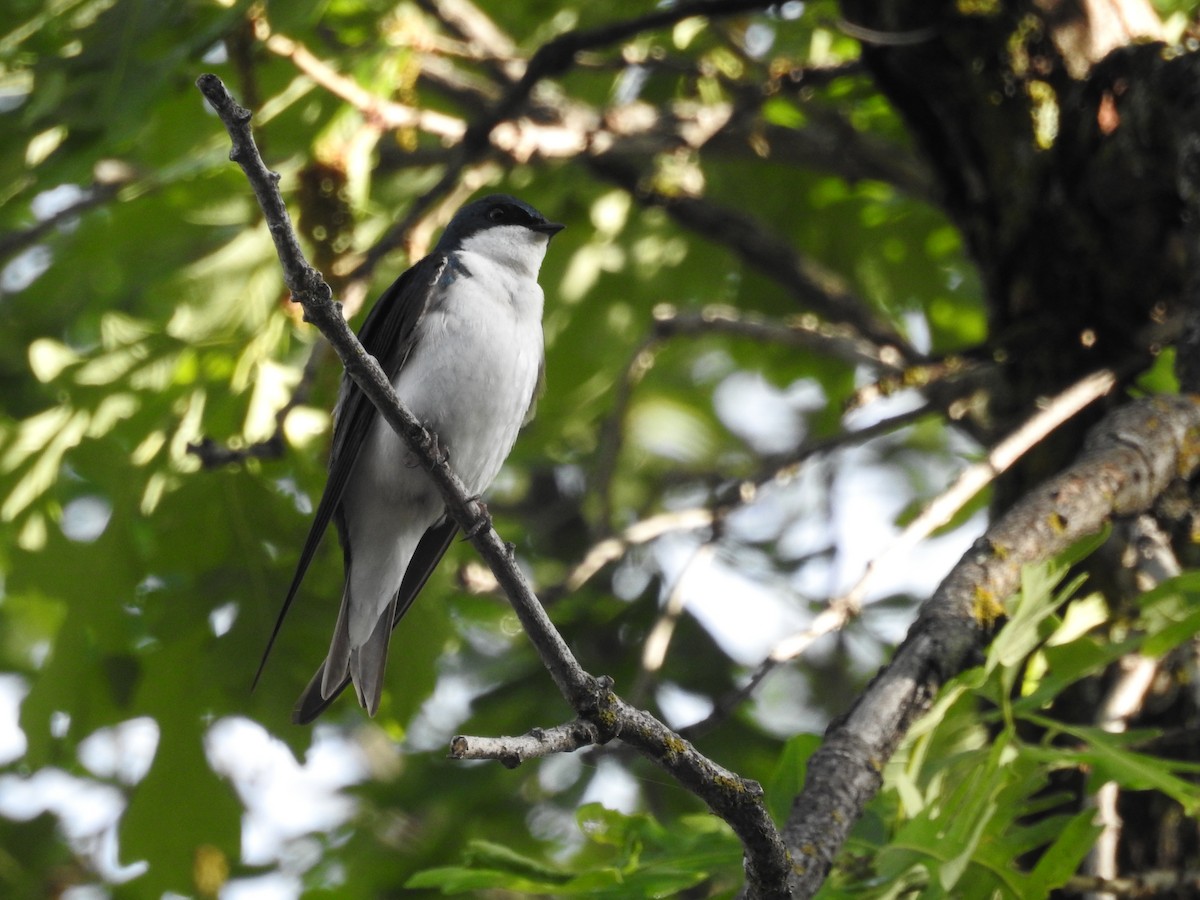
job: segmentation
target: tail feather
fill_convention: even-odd
[[[349,584],[347,581],[332,637],[329,652],[322,666],[323,676],[319,686],[322,699],[331,698],[340,688],[349,674],[353,652],[351,646],[349,630],[350,602]]]
[[[350,675],[360,703],[372,718],[376,713],[380,703],[396,600],[394,595],[392,601],[378,620],[366,642],[352,651],[350,655]]]
[[[351,681],[354,685],[359,702],[372,717],[377,713],[381,700],[390,636],[396,616],[396,597],[388,606],[365,643],[360,647],[351,647],[348,624],[348,599],[344,596],[328,655],[317,670],[295,705],[292,717],[295,724],[307,724],[323,712]]]
[[[353,674],[360,703],[374,716],[380,701],[390,632],[407,611],[453,540],[458,528],[453,520],[444,518],[425,532],[404,574],[398,591],[387,608],[387,613],[380,616],[363,646],[355,650],[350,647],[348,597],[344,594],[328,657],[319,667],[294,706],[292,714],[293,722],[300,725],[309,724],[328,708],[336,698],[351,682]]]
[[[342,682],[341,687],[330,695],[325,695],[322,689],[326,664],[322,662],[315,674],[300,696],[292,711],[292,720],[295,725],[306,725],[315,720],[336,698],[347,682]]]

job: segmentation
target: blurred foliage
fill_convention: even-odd
[[[471,548],[457,544],[394,639],[388,691],[374,723],[345,699],[319,732],[352,769],[353,813],[307,824],[294,796],[256,795],[286,768],[247,748],[217,748],[214,724],[250,719],[317,775],[324,770],[312,732],[289,725],[291,704],[325,650],[342,579],[339,553],[328,539],[256,693],[248,688],[320,493],[338,361],[318,351],[310,384],[303,373],[319,338],[288,303],[269,237],[221,128],[192,85],[197,74],[214,70],[255,113],[256,136],[291,201],[317,166],[331,166],[346,179],[328,220],[305,224],[337,281],[437,178],[448,153],[438,137],[410,131],[383,133],[261,41],[266,29],[301,42],[332,68],[384,97],[469,119],[476,110],[447,88],[415,77],[432,60],[491,88],[497,71],[416,3],[368,0],[259,4],[230,0],[7,0],[0,57],[0,670],[19,675],[19,722],[0,720],[0,813],[0,895],[41,896],[92,883],[115,896],[210,895],[243,879],[275,878],[285,892],[344,897],[482,889],[607,896],[733,895],[741,869],[738,844],[688,793],[619,747],[508,769],[444,759],[449,735],[520,733],[570,716],[501,599],[461,588]],[[548,390],[491,496],[498,527],[543,588],[555,586],[595,542],[643,516],[702,505],[729,479],[755,472],[769,453],[837,432],[855,388],[874,374],[833,356],[718,333],[669,339],[640,355],[659,303],[690,311],[718,303],[780,321],[801,311],[788,291],[719,242],[697,237],[661,209],[645,208],[577,160],[501,161],[471,172],[482,187],[516,193],[570,228],[554,240],[545,267]],[[762,227],[836,274],[885,321],[934,354],[968,348],[985,334],[978,286],[955,233],[938,211],[896,186],[743,150],[720,154],[657,152],[640,160],[646,175],[752,214]],[[1185,796],[1173,770],[1142,766],[1126,743],[1104,736],[1086,758],[1020,743],[1012,722],[1038,709],[1015,701],[991,722],[975,718],[975,697],[991,698],[1010,661],[961,680],[942,703],[943,723],[914,737],[864,832],[878,872],[953,885],[988,874],[984,846],[1031,851],[1051,826],[1015,823],[1034,808],[1048,768],[1103,762],[1107,776]],[[771,616],[739,624],[764,648],[822,608],[849,531],[832,528],[840,481],[873,472],[888,516],[934,495],[964,453],[943,425],[927,422],[877,443],[819,457],[789,484],[772,487],[717,536],[720,564],[691,588],[728,611],[745,595],[771,596]],[[645,671],[642,646],[687,561],[712,535],[684,532],[635,549],[553,604],[552,614],[585,665],[670,720],[681,695],[691,716],[740,685],[758,660],[708,618],[684,616],[660,671]],[[853,63],[857,45],[830,29],[836,6],[816,1],[725,24],[686,22],[592,54],[560,82],[571,101],[603,109],[638,81],[638,101],[729,103],[778,70]],[[773,808],[782,817],[813,739],[805,735],[842,709],[895,637],[857,624],[795,668],[778,673],[697,746],[728,767],[770,785]],[[799,134],[829,115],[907,155],[900,124],[863,74],[852,67],[823,84],[769,100],[762,122]],[[523,55],[559,32],[647,12],[660,5],[524,0],[489,10]],[[987,778],[988,809],[957,823],[952,856],[935,863],[883,844],[939,830],[942,811],[961,801],[947,775],[970,762]],[[117,830],[64,797],[29,789],[42,772],[108,788],[126,804]],[[273,436],[276,413],[304,386],[284,425],[284,453],[206,470],[189,447],[207,437],[237,452]],[[1037,650],[1078,676],[1111,658],[1085,635]],[[1165,593],[1146,610],[1148,641],[1185,639]],[[1055,847],[1073,859],[1088,829],[1060,815]],[[371,273],[373,297],[410,262],[397,249]],[[154,747],[124,746],[130,722],[153,723]],[[1049,885],[1064,872],[1061,860],[1022,876]],[[98,745],[136,771],[95,761]],[[1063,626],[1048,612],[1036,633]]]

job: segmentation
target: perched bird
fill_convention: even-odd
[[[508,195],[492,195],[464,206],[454,216],[433,251],[402,274],[380,298],[361,327],[360,340],[388,374],[401,401],[433,434],[469,493],[480,495],[493,481],[530,414],[543,376],[542,289],[536,281],[550,238],[565,226],[549,221],[531,206]],[[373,716],[379,707],[390,635],[443,556],[458,530],[427,472],[350,378],[344,375],[335,411],[328,480],[290,587],[259,668],[260,674],[282,623],[331,518],[336,526],[345,559],[343,595],[328,655],[300,697],[293,712],[294,722],[310,723],[352,682],[361,705]]]

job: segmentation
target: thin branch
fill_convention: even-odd
[[[286,284],[304,308],[306,320],[315,323],[339,354],[349,375],[414,454],[424,462],[451,515],[492,569],[553,681],[580,717],[589,721],[602,741],[618,736],[666,770],[722,817],[740,838],[744,847],[748,889],[756,898],[787,898],[788,861],[781,839],[765,807],[760,786],[708,760],[656,718],[624,702],[611,691],[611,679],[595,677],[584,671],[546,614],[508,547],[498,536],[484,507],[469,495],[444,458],[436,453],[433,438],[401,403],[391,383],[374,358],[367,354],[347,325],[331,295],[331,289],[303,257],[278,187],[278,176],[267,169],[256,149],[249,126],[250,112],[238,105],[215,75],[202,75],[196,83],[229,132],[233,147],[230,157],[242,167],[263,211],[278,252]]]
[[[1014,432],[992,448],[984,459],[965,468],[949,488],[933,500],[869,563],[859,580],[835,603],[857,612],[873,584],[887,564],[903,557],[938,528],[949,522],[959,510],[1063,423],[1112,390],[1118,380],[1111,369],[1101,369],[1084,377],[1053,398]]]
[[[0,262],[35,244],[59,226],[95,207],[104,204],[116,197],[120,190],[132,181],[132,177],[125,173],[120,173],[119,180],[94,183],[73,203],[25,228],[0,234]]]
[[[534,89],[543,79],[563,74],[570,68],[579,52],[609,46],[646,31],[665,28],[685,19],[700,16],[722,16],[767,9],[771,3],[760,0],[694,0],[673,5],[643,16],[590,29],[576,29],[561,34],[544,44],[533,54],[521,75],[498,100],[490,104],[486,112],[472,121],[438,182],[415,200],[404,220],[391,228],[367,255],[358,269],[369,272],[379,257],[398,244],[407,228],[454,185],[464,168],[480,160],[490,150],[492,132],[502,123],[515,118],[529,99]],[[482,19],[482,13],[475,12],[475,19]]]
[[[554,596],[573,593],[578,590],[607,565],[624,557],[632,547],[643,545],[669,533],[698,530],[712,525],[715,517],[711,510],[702,508],[688,509],[663,513],[641,520],[629,526],[619,535],[602,540],[589,549],[581,561],[572,568],[559,587],[550,589],[547,593]]]
[[[371,271],[381,258],[402,242],[410,227],[451,190],[464,170],[493,151],[522,164],[535,158],[588,159],[602,170],[611,170],[615,159],[632,151],[643,157],[680,145],[744,151],[752,144],[778,146],[779,152],[799,163],[828,167],[850,180],[871,176],[895,183],[917,196],[928,196],[927,179],[911,166],[900,166],[905,154],[887,147],[852,149],[864,139],[851,129],[823,120],[801,131],[777,128],[756,120],[753,137],[740,128],[725,127],[736,117],[731,105],[719,110],[680,103],[646,114],[646,104],[635,104],[608,110],[602,117],[589,107],[559,98],[540,99],[538,117],[518,117],[517,97],[527,100],[534,80],[553,74],[571,61],[559,55],[564,47],[601,45],[640,23],[688,17],[726,4],[698,3],[635,20],[587,32],[567,32],[543,46],[532,58],[521,80],[497,99],[481,94],[475,97],[477,113],[469,126],[462,118],[424,110],[379,97],[334,70],[294,40],[274,33],[266,38],[266,49],[292,61],[308,77],[360,111],[368,122],[395,129],[419,128],[452,147],[441,160],[446,168],[438,182],[416,200],[403,220],[391,227],[369,251],[351,277],[360,278]],[[734,219],[719,227],[696,210],[686,211],[685,197],[666,207],[677,219],[713,240],[725,240],[731,248],[781,282],[819,312],[836,321],[846,320],[884,344],[901,345],[899,336],[877,322],[862,302],[850,296],[841,281],[811,262],[793,257],[791,249],[769,235],[745,235],[750,223]],[[466,14],[458,6],[472,7],[455,1],[454,22]],[[471,16],[487,21],[477,10]]]
[[[632,698],[644,698],[663,666],[679,620],[685,609],[688,597],[685,587],[695,577],[695,573],[711,566],[716,550],[716,544],[708,541],[695,549],[677,575],[656,620],[645,638],[639,671],[633,687],[630,692]]]
[[[517,58],[517,49],[511,38],[500,29],[493,21],[469,0],[418,0],[418,5],[439,19],[448,30],[457,35],[478,58],[489,63],[493,73],[497,79],[510,83],[520,78],[524,71],[524,61]]]
[[[994,524],[954,568],[925,605],[891,663],[879,673],[851,710],[830,729],[821,748],[809,759],[805,787],[795,799],[784,836],[796,868],[790,884],[797,899],[811,897],[824,880],[851,828],[882,783],[882,769],[911,724],[928,709],[939,687],[978,657],[1004,614],[1003,601],[1019,588],[1022,567],[1054,556],[1088,535],[1096,534],[1111,517],[1135,515],[1147,509],[1177,479],[1191,477],[1200,467],[1200,446],[1193,438],[1200,426],[1200,397],[1160,396],[1131,402],[1109,414],[1090,432],[1083,453],[1075,464],[1029,493]]]
[[[623,558],[630,549],[650,542],[670,533],[708,528],[737,508],[754,502],[765,485],[791,478],[796,469],[810,458],[892,433],[935,413],[928,405],[881,420],[863,428],[807,442],[790,452],[766,458],[755,476],[731,482],[720,490],[711,506],[689,508],[660,513],[638,521],[627,527],[618,535],[603,539],[590,548],[559,585],[545,589],[547,601],[578,590],[607,565]]]
[[[600,521],[606,529],[611,527],[612,513],[611,485],[623,442],[624,422],[635,388],[654,365],[655,355],[660,344],[673,338],[723,334],[760,342],[791,347],[891,373],[900,372],[901,357],[890,347],[881,348],[864,339],[847,326],[824,323],[811,314],[802,314],[782,320],[772,320],[757,314],[719,305],[681,311],[668,303],[654,308],[651,333],[633,352],[614,391],[613,405],[600,429],[592,487],[601,502]],[[772,458],[764,462],[763,471],[776,471],[812,454],[803,449],[797,454]],[[760,480],[770,480],[774,474]]]
[[[276,411],[274,418],[274,430],[268,438],[250,444],[244,447],[233,447],[219,443],[208,437],[187,445],[186,451],[199,459],[203,468],[213,469],[234,465],[240,465],[251,459],[281,459],[287,450],[286,420],[294,409],[308,401],[319,369],[328,349],[328,344],[317,343],[311,347],[299,381],[285,404]]]
[[[1109,687],[1096,717],[1097,725],[1109,734],[1120,734],[1126,732],[1132,719],[1141,712],[1161,665],[1160,660],[1136,652],[1117,662],[1118,676]],[[1134,546],[1133,580],[1137,591],[1148,591],[1181,573],[1182,568],[1170,545],[1170,539],[1151,515],[1141,515],[1126,530],[1126,544]],[[1120,787],[1114,780],[1101,785],[1089,802],[1097,810],[1096,821],[1102,828],[1079,873],[1110,880],[1118,877],[1118,854],[1123,823],[1119,809]],[[1105,890],[1087,893],[1087,900],[1109,900],[1113,895]]]
[[[318,326],[342,359],[348,373],[389,424],[428,465],[431,477],[447,504],[447,509],[467,534],[474,534],[473,543],[496,573],[527,629],[539,638],[539,650],[562,694],[578,702],[587,702],[596,695],[595,680],[585,676],[566,644],[555,632],[505,546],[490,526],[490,518],[479,502],[468,499],[462,484],[443,459],[438,465],[431,436],[401,404],[390,381],[375,359],[367,354],[349,328],[321,275],[307,263],[293,230],[288,212],[278,191],[278,176],[266,168],[254,145],[249,126],[250,112],[236,104],[216,75],[202,75],[196,83],[228,129],[234,147],[229,156],[242,167],[264,213],[284,271],[284,279],[295,300],[303,305],[306,320]]]
[[[762,0],[692,0],[664,7],[642,16],[593,28],[568,31],[547,42],[534,53],[521,77],[494,108],[490,117],[474,122],[464,142],[470,145],[484,142],[496,124],[513,116],[529,97],[537,83],[546,78],[561,75],[571,67],[578,52],[610,46],[648,31],[661,30],[689,18],[725,16],[768,9],[773,4]]]
[[[1120,662],[1121,674],[1109,690],[1097,718],[1100,726],[1104,731],[1113,734],[1125,733],[1131,717],[1141,709],[1147,694],[1159,670],[1158,660],[1139,654],[1133,654]],[[1095,876],[1101,879],[1114,879],[1118,874],[1118,852],[1123,823],[1118,808],[1120,785],[1114,781],[1106,781],[1088,801],[1096,810],[1095,824],[1101,825],[1101,830],[1080,869],[1081,874]],[[1086,900],[1107,900],[1108,892],[1089,892]]]
[[[394,130],[414,128],[439,137],[448,145],[461,140],[466,131],[466,123],[461,119],[441,113],[417,108],[382,98],[363,88],[353,79],[339,73],[301,44],[281,34],[273,33],[265,39],[265,46],[271,52],[290,61],[314,82],[359,111],[367,120],[381,127]]]
[[[601,744],[604,739],[598,728],[587,720],[577,719],[569,723],[548,728],[537,728],[522,736],[482,737],[459,735],[450,740],[449,758],[461,760],[496,760],[512,770],[529,759],[540,758],[559,753],[572,752],[583,747]]]
[[[724,334],[764,343],[786,346],[845,362],[851,365],[862,365],[877,371],[897,373],[901,371],[902,360],[893,348],[880,346],[863,338],[847,326],[822,321],[812,314],[802,314],[778,320],[726,305],[710,305],[698,310],[680,310],[669,304],[661,304],[653,310],[653,335],[658,341],[680,336],[700,336],[710,334]]]
[[[1081,895],[1085,893],[1098,892],[1115,898],[1132,898],[1193,896],[1200,891],[1200,870],[1172,870],[1152,870],[1124,877],[1108,878],[1078,875],[1069,879],[1058,892],[1066,896]]]
[[[239,447],[222,444],[206,436],[195,442],[188,443],[185,449],[187,453],[196,456],[204,469],[211,470],[228,466],[241,465],[252,459],[273,460],[282,458],[286,450],[286,444],[282,431],[278,428],[271,436],[264,440],[255,442],[243,447]]]
[[[717,701],[712,711],[703,719],[681,730],[681,734],[690,739],[697,739],[710,731],[742,703],[749,699],[768,675],[780,666],[798,657],[820,638],[843,629],[860,614],[861,608],[853,604],[849,597],[834,598],[822,612],[815,617],[809,627],[786,638],[778,643],[758,666],[744,685]]]
[[[552,733],[554,739],[570,750],[618,737],[655,762],[725,819],[741,839],[746,852],[747,886],[751,897],[773,900],[791,898],[786,886],[789,865],[776,831],[762,806],[763,794],[760,786],[713,762],[647,712],[630,705],[607,691],[600,714],[586,716],[588,727],[581,728],[574,722],[551,729],[538,730],[520,738],[500,738],[491,745],[506,765],[519,764],[523,758],[540,755],[542,739],[537,736]],[[461,735],[455,737],[451,750],[452,755],[475,753],[471,758],[489,758],[482,751],[486,739]],[[721,814],[720,809],[733,807],[736,814]],[[610,686],[611,680],[599,679],[603,688]]]

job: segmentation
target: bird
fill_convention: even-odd
[[[498,473],[533,410],[544,381],[543,290],[537,281],[550,239],[565,226],[548,220],[531,205],[506,194],[493,194],[467,204],[453,216],[432,252],[410,267],[384,291],[362,325],[358,339],[389,377],[400,400],[435,438],[438,447],[471,496],[482,496]],[[298,699],[291,716],[298,725],[313,722],[350,683],[370,717],[380,706],[390,634],[424,586],[458,532],[430,476],[355,383],[344,374],[335,407],[328,477],[290,586],[256,674],[256,683],[331,519],[335,525],[343,553],[344,584],[329,652]]]

